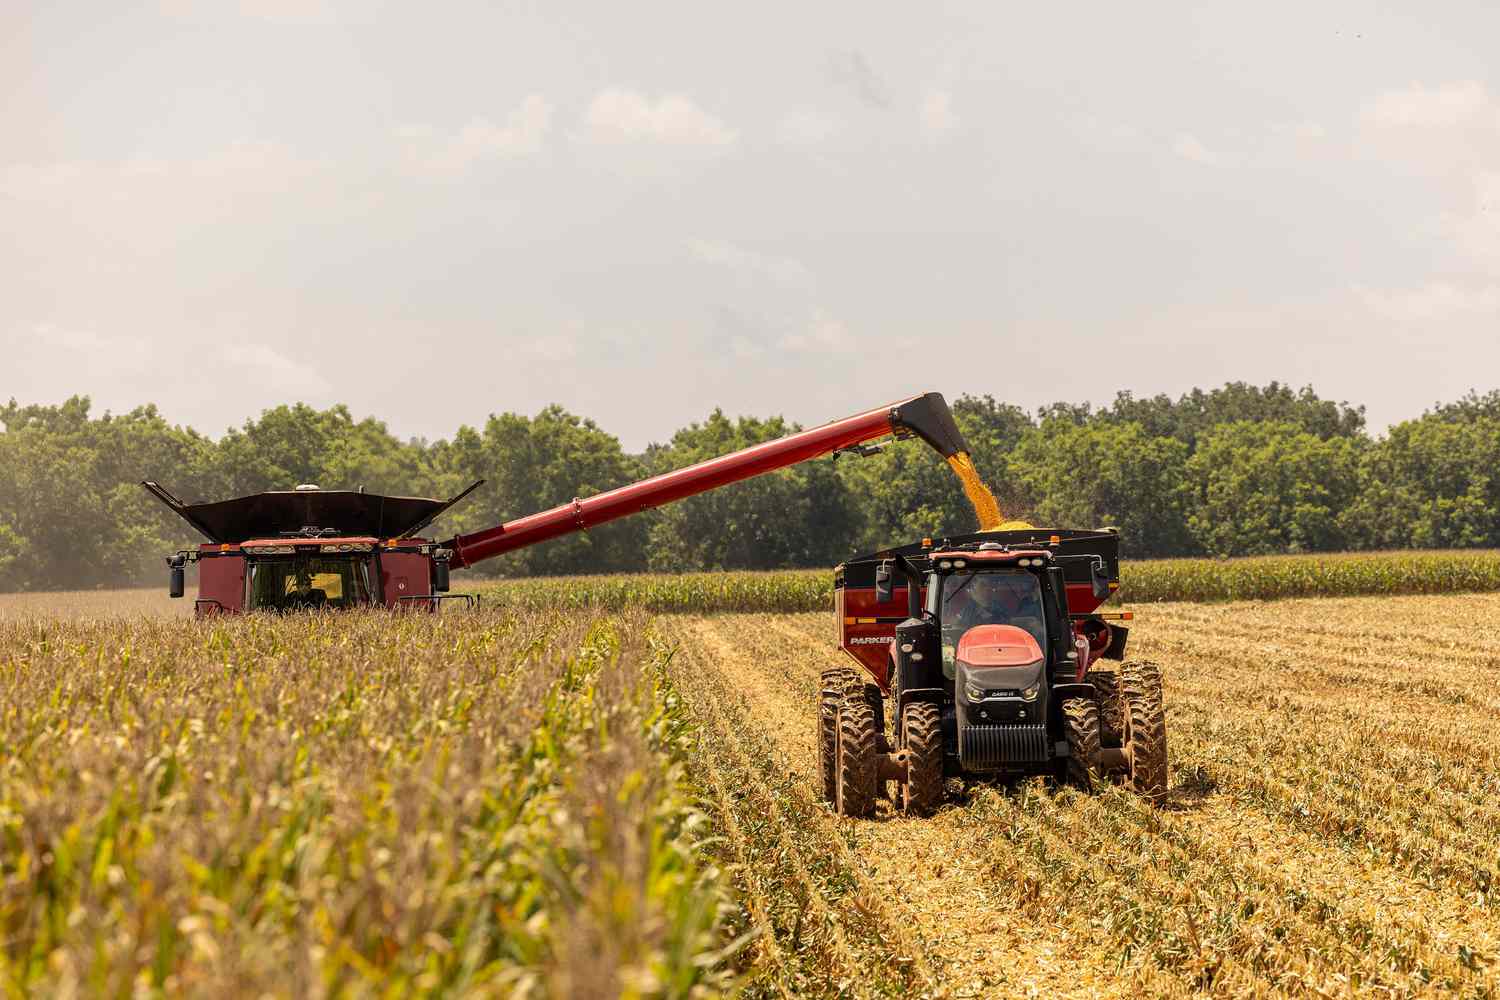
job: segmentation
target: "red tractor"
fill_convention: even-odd
[[[1130,613],[1098,611],[1118,586],[1118,535],[1113,531],[1025,529],[984,532],[915,544],[851,559],[835,570],[835,609],[841,648],[863,668],[835,667],[822,675],[817,734],[823,797],[844,815],[869,816],[894,781],[893,803],[909,813],[926,813],[942,802],[947,777],[1047,773],[1089,791],[1100,775],[1117,775],[1155,804],[1164,800],[1167,789],[1167,751],[1161,672],[1150,662],[1125,662],[1118,671],[1100,669],[1099,661],[1123,659]],[[894,725],[887,734],[884,707],[888,697]]]
[[[142,485],[208,539],[205,544],[168,556],[171,597],[184,596],[186,565],[196,563],[199,570],[198,616],[260,610],[330,609],[377,605],[434,609],[449,596],[450,570],[471,566],[479,561],[821,456],[846,451],[867,452],[871,441],[888,436],[921,438],[946,458],[967,449],[942,395],[928,393],[664,474],[483,530],[438,542],[420,536],[424,528],[480,485],[479,481],[449,500],[386,496],[350,491],[326,491],[311,485],[208,503],[185,504],[153,481]],[[450,596],[472,603],[470,595]]]

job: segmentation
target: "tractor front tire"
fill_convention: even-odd
[[[850,667],[838,667],[823,671],[820,680],[817,743],[822,799],[829,804],[836,804],[838,764],[838,709],[848,691],[855,689],[859,678]]]
[[[1065,781],[1085,792],[1093,791],[1096,762],[1100,745],[1100,723],[1098,709],[1094,699],[1089,697],[1071,697],[1063,700],[1061,707],[1064,729],[1069,751],[1065,773]]]
[[[838,708],[836,811],[844,816],[861,817],[870,815],[874,809],[877,787],[876,734],[874,713],[861,691],[844,697]]]
[[[1168,753],[1161,668],[1148,660],[1124,663],[1121,672],[1121,692],[1125,707],[1125,742],[1130,762],[1129,777],[1131,788],[1154,805],[1160,805],[1166,798],[1168,787]]]
[[[1122,747],[1124,725],[1123,720],[1124,704],[1120,689],[1120,676],[1116,671],[1087,671],[1084,679],[1094,687],[1094,699],[1098,708],[1101,746],[1108,747]]]
[[[907,780],[901,787],[901,807],[908,815],[928,815],[941,804],[944,793],[944,748],[939,707],[931,703],[920,702],[906,705],[901,717],[901,748],[907,752]]]

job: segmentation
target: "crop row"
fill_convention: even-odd
[[[1276,556],[1228,560],[1194,559],[1122,561],[1121,598],[1128,603],[1260,600],[1300,597],[1458,593],[1500,590],[1500,551],[1470,550]],[[642,609],[654,612],[716,613],[720,612],[791,613],[831,609],[832,573],[826,570],[789,571],[561,577],[508,580],[474,587],[484,601],[523,610]]]
[[[953,802],[928,819],[910,820],[882,805],[875,820],[840,820],[817,803],[815,724],[819,672],[835,659],[824,615],[679,618],[665,624],[683,645],[671,666],[707,733],[700,746],[720,751],[705,767],[745,766],[715,788],[714,805],[736,854],[750,861],[740,882],[761,935],[747,956],[754,995],[1145,996],[1495,996],[1500,989],[1500,925],[1493,899],[1500,876],[1500,789],[1492,730],[1497,701],[1487,674],[1500,648],[1483,624],[1500,611],[1500,595],[1288,602],[1280,605],[1177,605],[1147,610],[1132,640],[1165,670],[1173,768],[1169,801],[1157,810],[1117,786],[1090,797],[1043,782],[949,784]]]
[[[0,995],[151,993],[321,995],[456,993],[505,996],[708,995],[727,985],[718,969],[733,909],[724,882],[704,852],[707,827],[687,772],[692,733],[665,669],[669,655],[643,616],[478,614],[461,633],[442,618],[377,613],[203,622],[165,619],[0,622]]]

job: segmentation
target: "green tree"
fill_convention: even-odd
[[[1111,406],[1098,412],[1093,419],[1104,422],[1138,423],[1150,437],[1174,437],[1195,448],[1199,438],[1222,424],[1246,421],[1289,423],[1321,438],[1362,436],[1364,429],[1364,408],[1322,399],[1310,386],[1297,390],[1273,380],[1263,388],[1242,382],[1232,382],[1211,390],[1194,389],[1174,401],[1164,394],[1138,400],[1128,391],[1119,392]]]
[[[831,461],[817,459],[661,507],[649,531],[649,566],[658,570],[723,569],[764,569],[780,567],[830,565],[850,553],[858,521],[849,492]],[[800,429],[781,418],[732,420],[716,409],[705,422],[679,430],[666,446],[652,446],[645,458],[655,475],[781,437]]]
[[[1242,421],[1218,426],[1204,436],[1186,468],[1196,493],[1188,522],[1194,538],[1205,551],[1218,556],[1333,550],[1345,547],[1348,541],[1342,514],[1358,494],[1362,440],[1339,437],[1322,438],[1293,423]]]
[[[640,464],[622,452],[618,439],[600,429],[593,421],[569,413],[557,406],[549,406],[532,418],[510,412],[490,417],[481,431],[462,426],[452,441],[433,446],[429,459],[435,480],[450,494],[479,478],[487,483],[446,520],[445,531],[465,532],[487,527],[625,485],[640,477]],[[608,572],[642,568],[647,526],[639,515],[584,533],[575,533],[545,544],[519,550],[480,564],[480,572],[522,575]]]
[[[1185,480],[1188,446],[1173,437],[1152,437],[1137,423],[1079,424],[1064,416],[1048,418],[1021,440],[1012,457],[1013,474],[1027,487],[1034,499],[1033,520],[1040,525],[1067,528],[1119,527],[1123,551],[1137,557],[1182,554],[1192,548],[1186,525],[1186,512],[1191,493]]]
[[[1361,468],[1361,491],[1342,516],[1342,524],[1352,543],[1367,548],[1500,546],[1500,435],[1500,416],[1443,408],[1422,417],[1393,426],[1384,438],[1368,449]]]

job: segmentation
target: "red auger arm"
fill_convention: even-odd
[[[452,551],[451,567],[455,569],[576,531],[590,529],[623,517],[889,435],[920,437],[946,458],[969,448],[941,394],[928,393],[677,470],[483,530],[455,537],[440,544]]]

